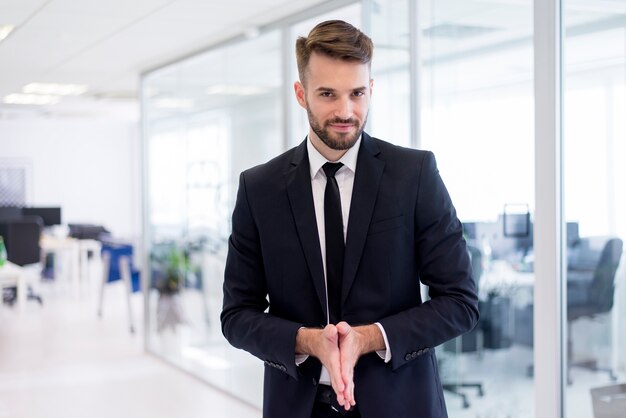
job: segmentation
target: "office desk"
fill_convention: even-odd
[[[11,287],[17,287],[17,295],[18,311],[23,312],[25,308],[27,297],[27,288],[29,284],[34,284],[35,280],[35,275],[30,275],[24,268],[7,261],[0,269],[0,288]]]
[[[489,294],[496,294],[510,297],[516,307],[524,306],[532,302],[535,276],[533,272],[527,272],[514,269],[511,263],[505,260],[491,260],[485,267],[484,273],[480,280],[479,287],[480,298],[485,301]]]
[[[43,234],[40,243],[44,255],[51,254],[54,256],[54,275],[55,281],[64,281],[73,285],[78,285],[80,266],[80,249],[79,240],[68,237],[59,237]]]

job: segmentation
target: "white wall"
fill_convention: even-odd
[[[136,239],[141,233],[140,135],[137,122],[117,120],[82,119],[29,119],[0,120],[0,160],[28,161],[32,167],[32,190],[28,191],[29,205],[47,205],[62,206],[63,223],[92,223],[105,225],[115,236]]]

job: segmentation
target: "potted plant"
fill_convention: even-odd
[[[172,243],[166,244],[158,244],[154,246],[151,256],[152,266],[152,287],[158,291],[159,295],[157,301],[156,317],[157,321],[157,332],[161,332],[169,327],[175,332],[177,325],[185,323],[182,306],[179,294],[184,285],[186,276],[190,270],[189,255],[187,251]]]

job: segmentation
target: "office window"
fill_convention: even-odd
[[[623,242],[626,238],[626,196],[623,191],[626,187],[626,172],[624,165],[626,154],[626,30],[626,2],[599,2],[588,0],[565,0],[563,4],[564,42],[563,150],[564,208],[567,229],[566,310],[563,326],[567,331],[565,354],[567,361],[565,397],[566,417],[571,418],[598,416],[610,412],[619,417],[625,409],[623,387],[617,385],[626,375],[626,279],[626,260],[623,255]]]
[[[533,10],[531,2],[489,1],[450,1],[421,3],[418,12],[420,22],[421,82],[418,88],[421,98],[421,148],[434,151],[442,178],[447,186],[464,227],[476,282],[479,290],[481,318],[473,331],[439,348],[440,372],[450,416],[458,417],[495,416],[534,417],[533,340],[533,241],[534,175]]]
[[[0,206],[24,206],[27,202],[27,198],[28,178],[30,177],[31,167],[30,163],[26,163],[5,161],[0,161]]]

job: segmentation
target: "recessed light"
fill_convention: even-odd
[[[4,97],[4,103],[9,104],[20,104],[41,105],[56,104],[60,100],[58,96],[49,95],[27,94],[11,94]]]
[[[31,83],[23,87],[22,92],[29,94],[58,95],[62,96],[71,95],[81,95],[87,91],[87,85],[68,84],[46,83]]]
[[[1,41],[8,37],[8,35],[12,32],[15,27],[14,25],[10,25],[6,24],[4,25],[0,25],[0,41]]]

